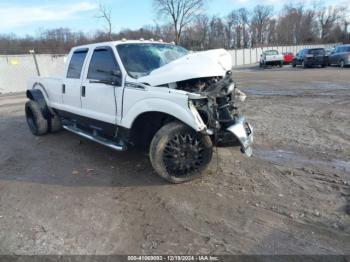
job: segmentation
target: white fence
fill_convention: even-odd
[[[305,48],[328,48],[336,46],[334,44],[330,44],[328,45],[310,45],[288,46],[272,46],[260,48],[242,49],[233,50],[229,50],[230,54],[231,54],[233,66],[238,66],[254,64],[259,62],[261,54],[265,51],[270,50],[278,50],[280,53],[289,52],[296,54],[297,53],[301,50]]]
[[[33,57],[33,56],[29,54],[27,55],[8,55],[10,56],[2,55],[0,57],[0,94],[18,92],[24,92],[26,89],[26,83],[29,78],[37,75],[37,73]],[[36,55],[41,76],[61,76],[63,73],[65,60],[65,56],[47,55]]]
[[[27,79],[37,75],[33,56],[29,54],[27,55],[0,55],[0,94],[16,92],[24,92],[26,88],[26,83]],[[230,50],[229,51],[232,57],[233,66],[240,66],[258,63],[261,53],[267,50],[274,49],[280,52],[291,52],[295,54],[304,48],[317,47],[321,47],[326,48],[335,46],[333,45],[314,45],[292,46],[273,46],[261,48]],[[45,55],[36,55],[41,76],[61,76],[64,68],[64,64],[66,60],[66,56],[60,56],[47,54]]]

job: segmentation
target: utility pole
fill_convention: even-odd
[[[40,73],[38,63],[36,58],[35,51],[34,49],[30,50],[29,49],[29,53],[33,55],[34,62],[36,67],[37,75],[40,76]]]

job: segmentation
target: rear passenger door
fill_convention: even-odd
[[[113,51],[111,47],[107,46],[105,47],[98,47],[94,49],[89,62],[88,67],[85,71],[85,76],[83,82],[81,96],[82,106],[82,110],[85,116],[93,119],[112,124],[116,124],[117,112],[116,99],[116,89],[121,88],[122,82],[121,71]]]
[[[62,99],[64,107],[64,110],[79,114],[82,105],[81,102],[81,87],[83,74],[84,64],[88,51],[88,49],[81,49],[79,50],[75,50],[72,55],[69,64],[66,75],[66,78],[64,78],[62,88]]]

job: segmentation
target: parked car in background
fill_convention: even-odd
[[[294,58],[294,54],[290,52],[284,52],[286,53],[282,53],[284,58],[284,64],[290,64],[292,63]]]
[[[270,50],[263,52],[263,54],[261,56],[260,63],[260,67],[265,67],[269,65],[274,66],[278,66],[282,67],[284,62],[284,58],[282,54],[278,54],[280,53],[276,50]]]
[[[319,66],[324,67],[328,65],[328,57],[326,56],[326,52],[324,48],[306,48],[308,49],[303,49],[298,53],[296,55],[294,59],[293,58],[292,66],[295,67],[298,65],[300,65],[304,68],[316,66]]]
[[[325,51],[326,51],[326,55],[328,55],[328,56],[332,54],[335,50],[335,48],[326,48]]]
[[[350,65],[350,44],[346,45],[343,45],[336,47],[334,51],[330,54],[329,59],[329,64],[332,65],[337,65],[343,68],[344,67]]]

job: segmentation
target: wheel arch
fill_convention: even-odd
[[[129,138],[132,143],[138,146],[149,146],[155,134],[159,131],[161,127],[170,122],[177,121],[187,126],[188,125],[172,115],[163,112],[155,111],[148,111],[140,114],[135,118],[131,125],[129,132]]]
[[[43,115],[46,120],[50,120],[51,118],[51,114],[48,106],[47,105],[44,95],[40,89],[29,89],[31,90],[27,90],[26,93],[27,98],[33,101],[37,102]]]

